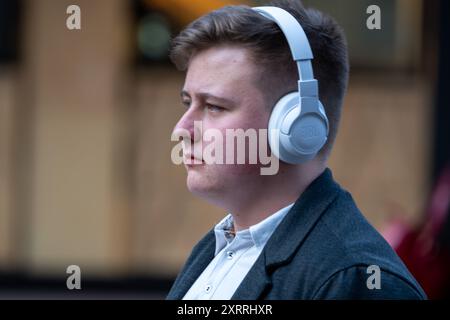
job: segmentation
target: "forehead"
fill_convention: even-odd
[[[190,61],[185,80],[184,90],[193,93],[200,91],[206,91],[212,94],[228,95],[235,96],[241,93],[247,93],[256,90],[255,83],[257,73],[257,69],[250,56],[248,49],[230,46],[220,46],[211,48],[201,51],[193,56]]]

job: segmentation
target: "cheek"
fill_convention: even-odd
[[[238,165],[239,171],[246,172],[251,172],[259,169],[261,163],[270,153],[267,133],[267,129],[265,125],[261,125],[259,126],[243,127],[222,132],[223,140],[223,163]]]
[[[234,164],[214,165],[211,169],[217,174],[221,176],[223,180],[233,179],[234,180],[237,178],[241,178],[244,176],[252,176],[260,174],[260,169],[261,165],[257,164],[250,164],[246,162],[245,164]]]
[[[270,114],[264,110],[259,110],[255,108],[248,108],[248,110],[258,110],[251,112],[241,112],[215,123],[210,127],[220,132],[221,139],[217,143],[215,139],[207,141],[203,140],[203,150],[209,145],[209,150],[221,149],[217,152],[213,152],[215,160],[222,159],[222,164],[208,164],[207,169],[211,176],[220,176],[225,180],[229,177],[234,179],[238,176],[243,175],[259,175],[261,166],[260,161],[261,157],[266,157],[270,152],[267,137],[267,125]],[[204,126],[203,130],[208,130],[208,126]],[[260,129],[264,129],[263,134],[260,134]],[[211,152],[205,152],[206,155]]]

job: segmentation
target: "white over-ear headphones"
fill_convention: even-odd
[[[297,65],[299,75],[298,92],[293,92],[284,96],[276,103],[271,114],[268,127],[269,137],[269,144],[273,153],[282,161],[293,164],[305,162],[314,158],[327,141],[329,128],[328,121],[323,106],[319,100],[318,91],[318,81],[314,79],[311,61],[313,56],[306,34],[297,20],[289,13],[283,9],[276,7],[264,6],[252,8],[265,17],[275,22],[283,32],[289,45],[293,58]],[[279,141],[274,141],[271,133],[273,129],[279,130]]]

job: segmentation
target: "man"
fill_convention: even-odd
[[[193,22],[173,40],[171,59],[180,70],[188,70],[181,95],[186,111],[175,127],[174,134],[188,140],[184,147],[188,189],[193,193],[226,210],[230,213],[196,245],[168,295],[169,299],[425,299],[425,294],[395,253],[360,213],[351,196],[334,181],[327,160],[337,133],[342,103],[346,89],[349,69],[346,44],[343,32],[332,19],[315,10],[305,9],[299,1],[279,1],[271,4],[289,12],[303,27],[314,55],[313,70],[319,86],[320,100],[325,108],[327,137],[325,145],[310,159],[299,161],[280,161],[276,174],[267,175],[261,174],[262,161],[249,164],[250,150],[245,155],[245,164],[205,161],[200,154],[212,142],[197,132],[201,122],[201,131],[215,130],[225,136],[228,130],[266,130],[274,108],[281,97],[298,90],[299,73],[284,34],[274,21],[246,6],[230,6],[210,13]],[[215,150],[220,159],[229,156],[235,160],[236,156],[227,147],[225,152]],[[270,143],[272,154],[281,155],[274,143]],[[264,147],[268,141],[259,137],[258,148]],[[232,141],[225,139],[225,145],[229,146]]]

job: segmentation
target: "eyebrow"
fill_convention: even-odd
[[[195,94],[204,100],[209,99],[213,99],[219,102],[230,105],[234,105],[237,104],[233,100],[222,97],[216,96],[212,94],[204,92],[200,92],[200,93]],[[186,96],[190,98],[191,97],[189,93],[187,91],[183,90],[179,93],[182,98]]]

